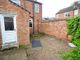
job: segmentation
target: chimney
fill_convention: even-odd
[[[74,0],[74,8],[77,8],[78,2],[78,0]]]

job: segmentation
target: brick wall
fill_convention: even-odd
[[[17,37],[20,45],[26,45],[30,43],[30,31],[33,32],[32,28],[31,29],[29,28],[29,19],[33,19],[33,17],[34,17],[34,32],[38,32],[42,20],[42,4],[41,3],[38,3],[40,5],[40,8],[39,9],[40,9],[40,12],[39,13],[36,13],[34,12],[34,16],[33,16],[33,2],[27,1],[26,0],[20,0],[21,1],[20,6],[26,9],[32,13],[30,14],[23,9],[22,9],[16,5],[8,1],[8,0],[0,0],[0,11],[6,11],[6,12],[9,12],[9,13],[12,12],[12,13],[15,13],[17,15],[16,21],[18,22],[16,24],[17,24]],[[0,44],[2,45],[2,38],[0,38]],[[0,36],[1,37],[1,35]],[[37,2],[36,2],[37,3]]]
[[[66,20],[64,18],[63,20],[59,19],[61,20],[49,21],[43,21],[40,28],[40,32],[42,32],[56,37],[60,39],[62,39],[66,41],[70,40],[69,39],[67,33],[67,29]]]
[[[34,17],[34,21],[33,22],[34,26],[33,24],[34,27],[31,28],[30,26],[30,30],[32,34],[33,33],[33,29],[34,29],[34,33],[36,33],[40,30],[39,29],[42,19],[42,3],[34,3],[35,4],[39,4],[39,13],[36,13],[35,10],[35,6],[32,5],[34,4],[32,2],[28,1],[24,2],[27,4],[25,4],[25,8],[26,8],[31,12],[30,16],[32,17]],[[34,7],[34,13],[33,11],[33,7]],[[29,19],[33,19],[33,18],[29,18]],[[33,12],[34,14],[34,16],[33,16]]]
[[[74,11],[70,11],[69,13],[70,17],[73,17],[74,15]]]
[[[17,16],[16,20],[17,24],[16,22],[17,26],[17,37],[20,45],[26,45],[30,43],[29,40],[30,42],[29,37],[30,39],[29,32],[29,20],[28,22],[29,18],[29,13],[19,7],[18,7],[12,3],[7,0],[0,0],[0,11],[5,11],[15,13]],[[1,40],[1,39],[0,38],[0,40]]]
[[[39,30],[42,20],[42,4],[38,5],[40,6],[39,9],[39,13],[37,13],[33,12],[35,13],[34,20],[34,31],[35,33],[39,32]]]

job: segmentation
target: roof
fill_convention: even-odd
[[[31,12],[24,8],[18,5],[10,0],[9,1],[18,7],[19,7],[30,14]]]
[[[31,14],[31,12],[24,8],[18,5],[10,0],[9,1],[18,7],[19,7],[24,10],[30,14]],[[41,4],[42,4],[42,3],[32,0],[25,0],[28,1],[36,3]]]
[[[42,3],[37,1],[31,0],[25,0],[28,1],[40,4],[42,5]]]
[[[79,8],[80,10],[80,5],[79,2],[76,6],[76,8],[74,4],[73,5],[63,9],[59,10],[56,14],[58,14],[71,11],[76,9]]]

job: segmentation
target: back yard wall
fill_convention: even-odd
[[[53,20],[49,21],[44,21],[46,20],[42,21],[40,29],[40,32],[47,33],[45,34],[51,35],[63,40],[68,41],[69,39],[68,40],[67,30],[67,26],[66,22],[67,24],[66,19],[57,19],[59,20],[55,20],[51,21]]]

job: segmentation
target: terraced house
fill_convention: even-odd
[[[80,15],[80,1],[75,1],[72,5],[66,8],[64,8],[60,10],[56,13],[56,18],[61,19],[67,18]]]
[[[42,17],[42,3],[32,0],[0,0],[0,48],[4,49],[5,48],[16,46],[17,47],[20,45],[26,45],[30,43],[30,34],[32,33],[36,33],[40,30],[38,29],[41,23]]]

